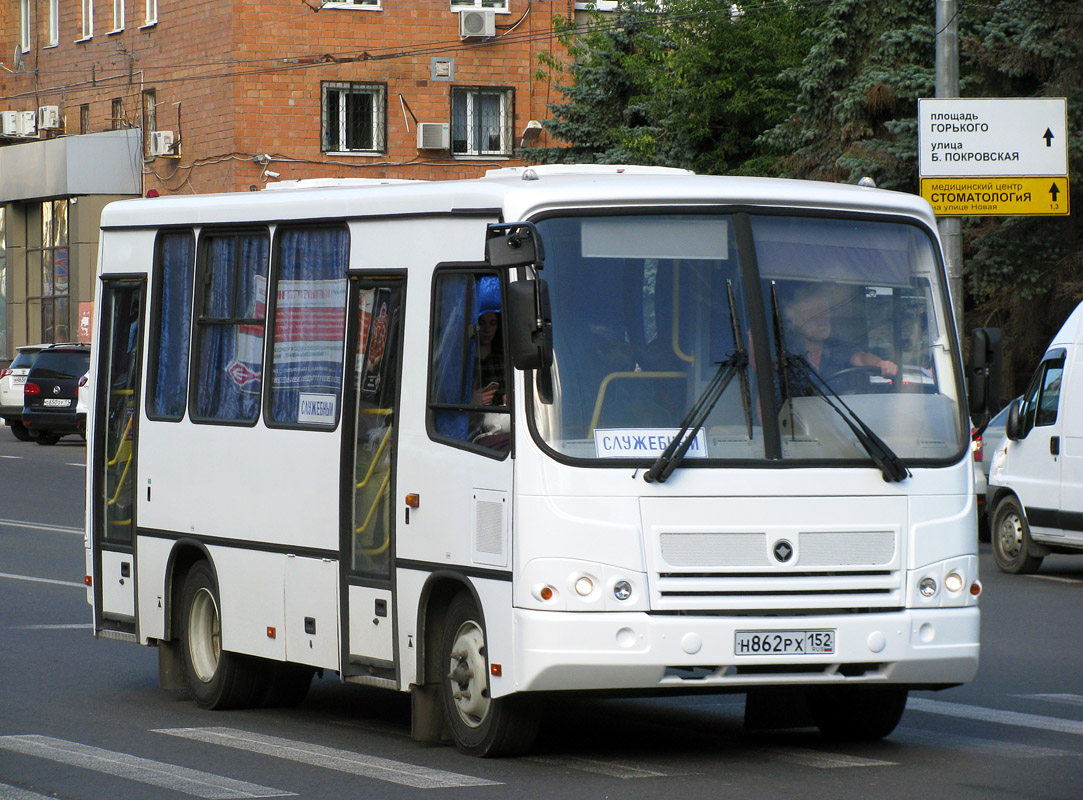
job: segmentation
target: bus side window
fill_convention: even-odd
[[[280,228],[275,241],[277,267],[274,287],[271,358],[268,370],[270,387],[267,420],[270,425],[302,425],[330,429],[336,425],[340,415],[343,349],[345,332],[349,235],[345,227]]]
[[[504,356],[503,305],[500,279],[496,274],[457,270],[448,270],[437,274],[434,287],[429,399],[430,434],[437,439],[451,440],[501,454],[510,450],[510,415],[508,411],[508,365]]]
[[[187,381],[189,369],[189,357],[195,242],[192,229],[159,232],[156,245],[154,304],[148,387],[147,414],[153,419],[179,420],[183,417],[187,399]]]
[[[200,249],[199,277],[201,289],[197,313],[192,417],[198,421],[207,420],[254,424],[259,415],[263,365],[263,347],[266,305],[269,244],[267,231],[216,231],[203,236]]]

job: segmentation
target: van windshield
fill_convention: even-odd
[[[682,461],[683,466],[735,460],[868,461],[869,453],[824,395],[835,395],[906,462],[957,458],[965,446],[959,376],[941,271],[931,236],[916,225],[870,218],[675,213],[550,217],[537,223],[547,250],[544,276],[550,287],[554,341],[552,403],[532,399],[535,428],[543,443],[562,457],[591,460],[630,459],[647,464],[659,456],[725,364],[747,359],[715,400]]]

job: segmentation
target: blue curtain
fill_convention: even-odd
[[[341,396],[349,247],[348,230],[337,228],[287,230],[278,237],[278,273],[275,286],[274,353],[272,361],[270,418],[276,422],[333,425],[337,422]]]
[[[201,418],[237,421],[255,421],[259,415],[262,370],[267,268],[269,245],[265,234],[240,234],[214,237],[208,241],[206,268],[208,276],[200,325],[197,403],[197,413]]]
[[[466,273],[451,273],[437,279],[437,318],[435,322],[432,373],[432,403],[469,405],[472,401],[475,339],[473,333],[477,315],[477,300],[474,275]],[[434,427],[439,434],[466,441],[469,430],[469,413],[452,409],[434,409],[433,414]]]
[[[158,240],[158,256],[159,264],[157,292],[158,326],[156,331],[157,345],[151,350],[156,354],[155,375],[151,377],[150,384],[153,388],[149,415],[180,420],[184,413],[187,385],[194,263],[194,237],[190,231],[163,233]]]

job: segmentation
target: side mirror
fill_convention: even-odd
[[[546,369],[551,366],[553,359],[552,325],[548,287],[544,279],[520,280],[510,283],[508,287],[509,347],[512,364],[519,370]]]
[[[1021,413],[1021,402],[1017,397],[1011,404],[1008,413],[1005,426],[1005,434],[1008,439],[1012,441],[1016,441],[1022,438],[1024,434]]]
[[[970,351],[967,368],[967,375],[969,410],[972,417],[985,415],[994,410],[1000,394],[1002,355],[1001,330],[994,328],[979,328],[972,331]]]
[[[534,225],[528,222],[491,224],[487,227],[485,247],[486,260],[492,267],[524,267],[532,265],[540,265],[544,260],[544,250],[539,233]]]

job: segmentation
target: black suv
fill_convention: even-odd
[[[88,345],[66,344],[48,347],[39,353],[30,370],[24,389],[23,424],[32,439],[42,445],[53,445],[65,434],[83,434],[77,415],[77,397],[79,380],[89,369],[90,354]]]

